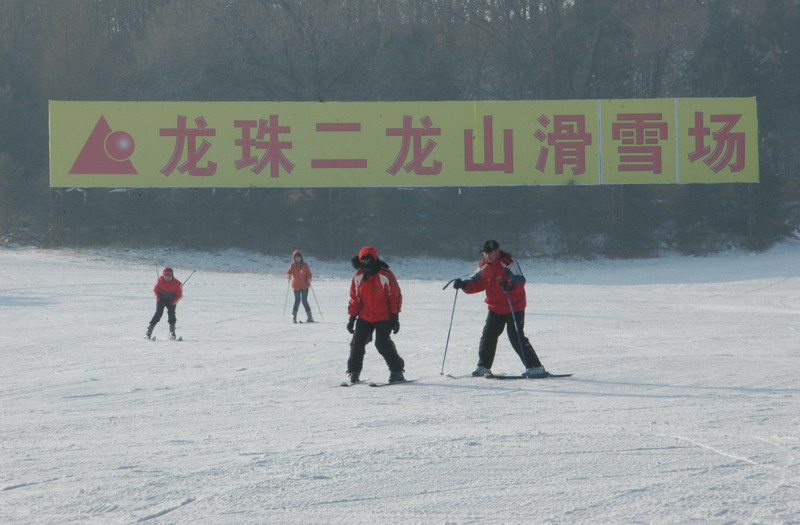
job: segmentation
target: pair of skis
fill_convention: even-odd
[[[174,338],[173,337],[169,337],[168,340],[175,341],[181,341],[183,340],[182,336],[178,336]],[[149,337],[145,336],[145,339],[152,341],[156,341],[156,335],[155,337],[154,335]]]
[[[342,387],[348,387],[356,385],[365,383],[372,387],[380,387],[393,385],[397,385],[416,382],[418,380],[408,380],[392,382],[373,382],[360,380],[354,383],[344,381],[339,385]]]
[[[477,377],[482,377],[488,379],[508,380],[521,379],[536,379],[557,378],[570,377],[574,374],[554,374],[547,372],[546,375],[539,377],[531,377],[520,375],[492,374],[481,376],[463,375],[465,376],[456,376],[449,374],[445,375],[452,379],[459,379]]]
[[[482,377],[488,379],[506,380],[527,379],[535,379],[558,378],[570,377],[574,374],[553,374],[548,372],[547,375],[540,377],[529,377],[521,375],[492,374]],[[380,387],[394,385],[399,385],[407,383],[412,383],[418,381],[414,379],[396,382],[373,382],[361,380],[357,382],[353,383],[344,380],[340,385],[342,387],[348,387],[360,384],[366,384],[371,387]],[[456,376],[448,374],[446,377],[453,379],[459,379],[477,377],[472,375]]]

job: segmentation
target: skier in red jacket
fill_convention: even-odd
[[[491,369],[495,356],[499,336],[505,328],[510,342],[526,368],[522,375],[526,377],[544,377],[548,375],[524,332],[524,316],[526,304],[525,279],[518,264],[509,253],[501,251],[496,240],[489,240],[484,243],[482,251],[483,257],[475,274],[466,279],[455,279],[454,288],[463,289],[465,293],[471,294],[485,291],[488,314],[480,341],[478,365],[472,376],[484,376],[492,374]]]
[[[148,339],[152,337],[152,333],[155,326],[160,321],[165,307],[167,309],[170,335],[171,340],[176,338],[175,330],[176,320],[176,306],[182,296],[182,286],[180,281],[174,278],[174,273],[172,268],[166,267],[157,281],[153,290],[157,300],[156,311],[151,320],[147,329],[146,336]]]
[[[399,355],[389,334],[397,334],[400,328],[399,317],[402,304],[402,294],[398,283],[388,264],[380,259],[374,247],[368,246],[362,248],[357,256],[352,259],[353,266],[356,271],[351,283],[347,330],[353,335],[350,345],[347,373],[351,383],[359,382],[366,346],[375,332],[375,346],[386,362],[390,371],[389,382],[404,382],[404,361]]]
[[[308,294],[311,284],[312,275],[309,264],[305,262],[300,249],[293,251],[293,262],[289,267],[286,274],[290,280],[290,285],[294,293],[294,302],[292,312],[292,321],[297,324],[297,315],[301,301],[306,313],[308,323],[313,323],[314,321],[308,301]]]

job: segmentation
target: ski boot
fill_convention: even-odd
[[[175,325],[170,325],[169,330],[170,333],[169,338],[172,340],[176,340]]]
[[[389,382],[391,383],[402,382],[406,381],[406,380],[403,374],[403,371],[390,371]]]
[[[349,372],[347,373],[350,383],[353,384],[358,383],[360,380],[360,372]]]
[[[295,324],[297,324],[297,316],[296,312],[292,314],[292,322]]]
[[[480,377],[491,376],[492,374],[491,370],[488,368],[478,365],[476,369],[472,372],[472,376],[476,377]]]
[[[147,329],[146,332],[146,336],[144,336],[148,339],[152,339],[152,333],[155,325],[153,324],[149,324]]]
[[[312,315],[311,311],[310,310],[306,312],[307,314],[307,323],[313,323],[315,322]]]
[[[542,367],[532,367],[526,369],[526,371],[521,374],[523,377],[532,378],[543,378],[548,376],[550,374]]]

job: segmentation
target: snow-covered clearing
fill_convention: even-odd
[[[467,374],[474,368],[485,309],[482,298],[441,289],[446,280],[471,273],[475,262],[387,258],[404,291],[404,308],[396,343],[414,385],[336,387],[344,376],[350,336],[345,330],[350,264],[308,260],[316,276],[311,301],[318,323],[292,325],[284,311],[287,287],[283,274],[290,261],[231,250],[214,254],[172,251],[0,249],[0,519],[0,523],[343,523],[499,524],[503,523],[800,523],[800,243],[793,241],[757,255],[734,252],[706,258],[668,257],[650,260],[571,262],[520,260],[529,280],[526,330],[548,371],[575,373],[572,378],[513,381],[440,376],[451,310],[457,303],[444,373]],[[173,266],[182,281],[195,269],[177,311],[180,342],[167,341],[166,317],[156,329],[155,343],[141,337],[155,306],[151,291],[158,263]],[[503,335],[494,372],[520,373],[522,366]],[[389,373],[374,347],[369,346],[363,376],[384,381]]]

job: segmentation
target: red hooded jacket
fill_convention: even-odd
[[[312,273],[309,266],[302,258],[302,254],[299,250],[295,250],[292,255],[293,261],[296,255],[301,255],[301,262],[299,263],[292,262],[285,274],[291,278],[291,288],[294,290],[301,290],[310,288],[310,282],[312,278]]]
[[[360,256],[355,257],[352,262],[357,270],[351,282],[348,312],[350,316],[357,316],[366,321],[373,323],[389,320],[393,314],[399,314],[402,306],[402,295],[398,282],[386,263],[378,259],[376,251],[371,247],[363,248],[361,253],[370,253],[375,261],[373,271],[362,269],[359,262]]]
[[[467,285],[464,291],[469,294],[485,291],[486,295],[485,301],[488,305],[489,310],[498,314],[507,314],[511,312],[509,305],[509,297],[515,312],[524,310],[526,306],[526,295],[524,287],[526,280],[518,264],[509,253],[501,251],[498,257],[491,265],[485,259],[480,262],[476,273],[464,281]],[[499,283],[504,280],[512,286],[508,292],[503,291]]]
[[[181,281],[173,277],[173,279],[168,283],[162,274],[157,281],[154,287],[154,292],[158,300],[162,300],[170,304],[177,304],[182,297],[182,288]]]

